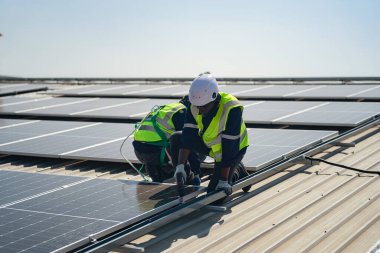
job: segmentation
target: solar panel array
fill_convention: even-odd
[[[119,151],[122,141],[134,130],[134,124],[90,122],[52,121],[31,121],[7,120],[5,121],[0,121],[0,153],[22,155],[61,158],[118,162],[123,162],[124,160]],[[257,129],[248,129],[251,146],[243,160],[248,168],[254,170],[279,160],[285,156],[304,149],[311,145],[332,137],[336,135],[337,131],[319,131],[297,130],[273,129]],[[134,153],[132,145],[132,137],[130,137],[124,146],[123,153],[130,161],[139,163]]]
[[[264,99],[325,99],[354,100],[363,99],[372,100],[380,98],[380,85],[220,85],[220,90],[234,95],[239,98]],[[70,89],[50,91],[49,94],[72,96],[96,96],[105,97],[109,96],[128,97],[132,96],[139,97],[169,97],[178,98],[187,94],[189,89],[189,85],[183,84],[162,85],[162,84],[136,84],[132,85],[96,85],[81,87],[77,87]]]
[[[379,114],[380,112],[380,103],[374,102],[362,102],[358,103],[348,102],[301,101],[256,101],[242,100],[241,103],[245,106],[244,117],[245,122],[253,124],[296,125],[335,126],[353,127]],[[47,98],[33,99],[19,101],[18,97],[13,101],[10,99],[4,100],[0,99],[0,115],[25,116],[43,116],[75,118],[94,118],[100,120],[104,119],[127,120],[132,120],[141,119],[156,105],[161,105],[179,101],[172,99],[106,98],[53,98],[49,97]]]
[[[0,252],[65,252],[89,243],[94,240],[144,219],[157,213],[179,204],[177,189],[174,185],[136,182],[123,180],[89,179],[78,177],[61,176],[9,171],[0,171],[0,189],[5,190],[0,192],[1,201],[0,212]],[[204,191],[204,187],[196,187],[188,186],[185,198],[191,198]]]
[[[0,171],[0,252],[67,252],[122,228],[179,204],[177,189],[171,185],[140,183],[121,180],[111,180],[5,171]],[[119,150],[122,142],[133,130],[136,125],[128,123],[104,123],[101,119],[111,119],[138,120],[144,117],[154,105],[162,105],[176,101],[188,92],[189,84],[171,84],[85,85],[69,89],[55,90],[47,93],[76,97],[52,97],[48,96],[22,97],[17,96],[0,98],[0,115],[4,117],[11,116],[18,119],[0,119],[0,153],[44,157],[116,162],[124,162]],[[220,90],[237,96],[245,107],[244,118],[247,123],[253,124],[305,126],[305,130],[248,128],[250,146],[243,160],[249,170],[258,170],[313,147],[317,144],[329,140],[338,135],[338,131],[327,131],[309,130],[306,126],[343,127],[354,127],[380,115],[380,103],[374,101],[380,101],[380,85],[244,85],[220,85]],[[131,136],[125,143],[122,152],[132,162],[139,163],[134,153]],[[188,187],[187,199],[200,194],[205,188]],[[59,121],[21,119],[26,116],[41,117],[60,117]],[[13,88],[13,92],[27,92],[26,87],[14,85],[3,89]],[[82,122],[80,118],[90,118],[95,122]],[[365,99],[370,102],[351,102]],[[64,118],[76,119],[76,121],[65,121]],[[286,101],[288,100],[316,100],[314,101]],[[265,101],[265,99],[281,100],[283,101]],[[339,103],[327,100],[341,100]],[[4,94],[0,88],[0,95]]]

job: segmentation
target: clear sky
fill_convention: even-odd
[[[216,77],[252,77],[331,76],[380,76],[380,0],[190,0],[10,0],[0,0],[0,54],[0,75],[6,75],[26,77],[193,77],[204,71],[211,71]]]

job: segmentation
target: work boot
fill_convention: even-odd
[[[200,175],[194,175],[192,182],[192,185],[197,186],[199,186],[201,184],[201,180],[199,176]]]
[[[186,185],[192,185],[193,184],[194,174],[194,173],[190,171],[190,174],[189,172],[186,180]]]

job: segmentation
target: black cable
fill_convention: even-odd
[[[327,164],[343,168],[350,170],[351,170],[363,173],[374,174],[380,175],[380,171],[369,171],[355,168],[344,165],[331,162],[328,161],[320,158],[313,158],[308,156],[304,156],[306,157],[304,158],[312,161],[316,161],[323,162]]]

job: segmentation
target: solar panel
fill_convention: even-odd
[[[48,191],[54,190],[64,186],[70,184],[83,180],[83,177],[65,176],[60,176],[58,177],[53,175],[28,173],[13,171],[0,170],[0,208],[14,202],[22,199],[28,197]]]
[[[244,117],[246,123],[256,124],[297,125],[338,126],[353,127],[380,113],[380,103],[372,102],[325,102],[321,101],[317,102],[307,101],[255,101],[241,100],[241,103],[245,106]],[[123,98],[119,99],[113,98],[54,98],[51,99],[7,106],[0,109],[0,114],[5,115],[42,116],[49,116],[75,118],[94,118],[98,120],[104,119],[129,120],[141,119],[156,105],[161,105],[179,101],[174,99],[169,99]]]
[[[327,102],[322,104],[322,106],[317,106],[309,111],[305,111],[301,113],[293,113],[275,120],[274,124],[301,124],[305,125],[338,126],[353,127],[365,122],[371,119],[380,114],[380,103],[351,103],[337,102],[333,103],[331,102]]]
[[[92,239],[97,239],[115,231],[128,226],[174,206],[180,203],[175,185],[152,183],[137,182],[122,180],[91,179],[67,186],[55,191],[49,191],[29,199],[25,198],[0,209],[0,252],[49,252],[56,251],[65,252],[89,243]],[[188,186],[184,200],[192,198],[204,191],[205,187],[198,187]],[[56,182],[67,177],[50,175]],[[0,181],[1,188],[5,181]],[[26,184],[26,188],[31,186]],[[20,188],[15,188],[16,192]],[[22,174],[30,174],[20,172]]]
[[[78,98],[70,98],[70,100],[64,101],[69,98],[55,98],[48,101],[41,101],[32,103],[28,103],[20,105],[8,106],[5,108],[0,108],[0,114],[5,115],[14,115],[37,116],[42,115],[51,116],[74,117],[87,117],[89,118],[97,116],[105,118],[137,118],[132,116],[137,113],[146,113],[150,111],[153,106],[166,104],[172,102],[176,102],[179,100],[155,99],[124,98],[120,99],[114,98],[90,98],[86,99]]]
[[[52,252],[61,248],[68,248],[68,250],[78,247],[89,242],[89,235],[94,232],[100,231],[118,223],[115,222],[90,219],[79,217],[72,217],[40,212],[33,212],[26,210],[20,210],[8,208],[0,208],[0,252],[26,252],[30,253],[47,252]]]
[[[238,97],[247,99],[251,98],[258,99],[282,99],[286,98],[299,99],[326,99],[355,100],[359,98],[364,99],[379,99],[379,89],[380,85],[219,85],[221,91],[230,93]],[[82,95],[91,96],[118,96],[153,97],[157,97],[161,96],[179,98],[188,93],[189,85],[185,84],[159,85],[146,85],[131,85],[130,89],[126,84],[124,89],[119,86],[111,87],[113,86],[102,87],[92,87],[88,89],[84,88],[78,91],[77,89],[71,89],[51,91],[50,94],[69,95],[73,95],[78,96]],[[374,91],[377,95],[373,95]]]
[[[261,102],[252,103],[252,106],[245,104],[244,119],[249,123],[264,123],[280,125],[302,125],[325,126],[335,126],[354,127],[363,122],[364,122],[373,117],[380,114],[380,103],[370,102],[315,102],[275,101]]]
[[[78,106],[78,104],[83,103],[89,102],[94,100],[98,100],[95,98],[89,98],[85,99],[79,98],[54,98],[50,97],[45,99],[40,99],[30,100],[23,103],[19,103],[11,104],[7,106],[0,107],[0,111],[3,112],[9,112],[16,113],[32,111],[39,108],[42,109],[49,109],[63,106],[74,105]]]
[[[0,130],[0,153],[36,156],[105,161],[120,162],[124,161],[119,152],[120,145],[127,135],[131,133],[134,127],[134,124],[102,123],[67,122],[57,121],[40,121],[33,124],[17,126]],[[293,130],[267,129],[261,129],[255,128],[248,131],[250,138],[251,145],[244,161],[249,168],[256,169],[277,160],[290,153],[301,150],[309,145],[334,136],[337,132],[331,131]],[[126,143],[123,152],[131,161],[138,162],[133,151],[132,143],[132,137]],[[44,129],[43,133],[37,134],[38,130]],[[68,129],[63,129],[65,125]],[[56,124],[57,129],[53,128]]]
[[[316,86],[302,92],[291,94],[286,94],[285,97],[302,98],[306,98],[321,99],[325,98],[332,99],[349,99],[355,96],[355,94],[364,94],[363,91],[370,90],[374,91],[380,89],[380,85],[323,85],[319,85],[321,86]]]
[[[26,84],[2,84],[0,87],[0,96],[5,96],[17,94],[22,93],[39,91],[48,89],[46,88],[48,87],[44,85]]]
[[[149,94],[151,96],[159,96],[163,94],[171,94],[175,97],[179,95],[176,93],[185,94],[188,92],[189,85],[173,84],[169,85],[157,84],[129,84],[127,85],[91,85],[91,87],[76,87],[71,89],[57,90],[53,91],[49,91],[48,94],[70,95],[81,96],[79,95],[86,96],[92,95],[101,96],[125,96],[127,97],[132,95],[135,96],[145,96],[145,94]]]

